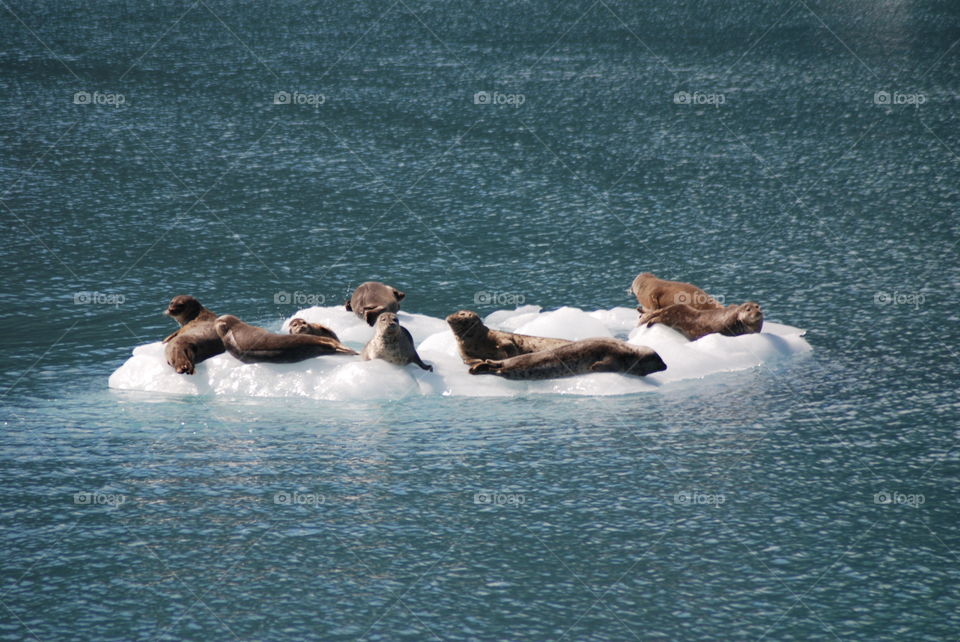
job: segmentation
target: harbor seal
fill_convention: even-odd
[[[687,304],[678,304],[649,312],[641,316],[638,324],[650,326],[656,323],[661,323],[679,332],[692,341],[712,333],[718,333],[728,337],[760,332],[763,324],[763,314],[760,306],[754,302],[747,302],[739,305],[730,305],[725,308],[708,310],[698,310]]]
[[[327,337],[321,337],[308,334],[287,335],[272,333],[264,329],[244,323],[238,318],[232,315],[222,315],[215,320],[214,326],[227,352],[244,363],[270,362],[275,363],[293,363],[317,356],[336,354],[357,355],[358,353]]]
[[[404,366],[412,362],[426,371],[432,371],[433,367],[423,362],[416,351],[412,337],[408,330],[400,325],[396,314],[392,312],[383,312],[378,316],[375,326],[375,335],[364,348],[361,354],[362,359],[369,360],[378,358],[397,365]]]
[[[178,374],[194,374],[196,364],[224,352],[225,348],[214,327],[217,315],[203,306],[196,298],[186,295],[178,295],[171,300],[164,313],[178,322],[180,328],[163,339],[166,361]]]
[[[470,374],[493,374],[516,380],[535,380],[560,378],[596,372],[613,372],[641,376],[665,370],[667,366],[655,351],[645,346],[635,346],[614,338],[590,338],[547,350],[517,356],[501,360],[477,360],[470,367]]]
[[[524,354],[550,349],[571,343],[569,340],[519,334],[491,329],[484,324],[477,313],[467,310],[461,310],[446,317],[447,322],[457,340],[461,356],[465,363],[478,359],[500,360]]]
[[[288,329],[288,333],[292,335],[304,334],[329,338],[339,342],[339,338],[333,330],[321,324],[315,323],[310,323],[301,318],[294,318],[289,322]]]
[[[639,304],[637,309],[641,314],[676,304],[686,304],[696,309],[723,309],[722,305],[700,288],[688,283],[660,279],[651,273],[647,272],[638,275],[633,281],[629,292],[635,295]]]
[[[380,282],[365,282],[356,288],[349,300],[345,302],[346,311],[351,311],[365,321],[368,325],[373,326],[378,316],[384,312],[397,313],[400,308],[400,301],[405,297],[404,293],[393,287]]]

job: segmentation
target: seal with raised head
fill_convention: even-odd
[[[633,281],[629,292],[635,295],[639,304],[637,309],[641,314],[647,312],[677,304],[686,304],[696,309],[723,309],[722,305],[700,288],[688,283],[660,279],[651,273],[647,272],[638,275]]]
[[[217,315],[203,306],[196,298],[188,295],[178,295],[172,299],[164,313],[180,323],[180,328],[162,340],[165,345],[165,356],[168,363],[178,374],[194,374],[196,364],[224,352],[225,348],[214,327]]]
[[[739,305],[731,305],[721,309],[699,310],[687,304],[678,304],[649,312],[641,316],[638,324],[650,326],[656,323],[660,323],[674,329],[692,341],[712,333],[718,333],[725,336],[736,336],[760,332],[763,324],[763,314],[760,306],[754,302],[747,302]]]
[[[491,329],[484,324],[477,313],[467,310],[461,310],[446,317],[447,322],[457,340],[461,356],[465,363],[478,359],[500,360],[523,354],[550,349],[571,343],[571,340],[532,336]]]
[[[521,355],[501,360],[478,360],[472,364],[469,370],[471,374],[492,374],[515,380],[536,380],[560,378],[597,372],[611,372],[641,376],[665,370],[667,366],[657,352],[647,346],[636,346],[620,340],[611,338],[592,338],[573,342],[548,350]]]
[[[358,355],[355,351],[328,337],[321,337],[308,334],[275,334],[261,328],[244,323],[238,318],[232,315],[222,315],[215,320],[214,326],[227,352],[244,363],[270,362],[275,363],[292,363],[318,356],[337,354],[348,355]]]
[[[423,362],[416,351],[412,337],[408,330],[400,325],[397,315],[392,312],[384,312],[379,315],[376,321],[374,337],[367,344],[362,351],[361,355],[364,360],[381,359],[394,364],[402,366],[412,363],[427,371],[433,371],[432,366]]]
[[[292,335],[303,334],[330,338],[339,342],[339,338],[333,330],[319,323],[310,323],[301,318],[294,318],[289,322],[288,329],[288,333]]]
[[[405,297],[405,293],[393,287],[380,282],[365,282],[356,288],[349,299],[345,303],[346,310],[351,311],[365,321],[368,325],[373,326],[378,316],[384,312],[397,313],[400,308],[400,301]]]

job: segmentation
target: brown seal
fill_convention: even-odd
[[[630,292],[635,295],[639,304],[637,310],[642,313],[651,311],[677,304],[686,304],[697,309],[705,310],[710,309],[723,309],[722,305],[700,288],[688,283],[660,279],[651,273],[640,273],[631,284]]]
[[[433,371],[432,366],[423,362],[416,351],[412,337],[408,330],[400,325],[396,314],[392,312],[384,312],[378,315],[375,326],[375,335],[364,348],[361,355],[364,360],[381,359],[394,364],[402,366],[412,363],[427,371]]]
[[[320,337],[307,334],[288,335],[272,333],[264,329],[244,323],[234,315],[222,315],[215,320],[214,326],[227,352],[244,363],[270,362],[275,363],[290,363],[297,362],[313,357],[333,354],[356,355],[355,351],[328,337]]]
[[[365,282],[355,289],[350,299],[345,302],[345,309],[352,312],[372,326],[380,314],[384,312],[398,312],[400,308],[400,301],[405,297],[404,293],[393,287],[380,282]]]
[[[289,322],[288,329],[288,333],[292,335],[303,334],[330,338],[339,342],[339,338],[333,330],[321,324],[315,323],[310,323],[301,318],[294,318]]]
[[[645,346],[636,346],[614,338],[590,338],[547,350],[517,356],[501,360],[478,360],[470,366],[470,374],[495,374],[509,379],[524,380],[535,380],[567,377],[595,372],[613,372],[641,376],[665,370],[667,366],[655,351]]]
[[[656,323],[661,323],[679,332],[692,341],[711,333],[718,333],[728,337],[760,332],[763,324],[763,314],[760,306],[753,301],[738,305],[732,305],[716,310],[698,310],[687,304],[678,304],[649,312],[641,316],[638,325],[650,326]]]
[[[178,322],[181,327],[163,340],[165,346],[165,356],[168,363],[178,374],[194,374],[196,364],[224,352],[225,348],[214,327],[217,315],[204,307],[196,298],[186,295],[178,295],[172,299],[164,313]]]
[[[446,320],[458,342],[460,353],[465,363],[478,359],[499,360],[533,352],[550,349],[571,343],[569,340],[519,334],[491,329],[484,324],[477,313],[467,310],[462,310],[447,316]]]

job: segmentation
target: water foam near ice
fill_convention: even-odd
[[[805,354],[813,349],[803,338],[804,329],[765,321],[762,333],[729,338],[714,334],[692,342],[665,326],[636,328],[637,312],[629,307],[589,312],[570,307],[544,312],[537,306],[528,305],[514,310],[499,310],[487,316],[484,322],[491,328],[526,334],[575,340],[598,336],[615,337],[655,349],[667,365],[667,370],[643,378],[612,373],[597,373],[547,381],[512,381],[489,375],[470,375],[458,352],[456,340],[443,319],[400,311],[400,323],[411,332],[421,358],[435,368],[429,373],[413,365],[401,367],[378,360],[364,361],[358,356],[323,356],[292,364],[244,364],[225,353],[197,365],[194,376],[176,374],[166,362],[161,341],[135,347],[132,356],[109,377],[109,388],[191,395],[220,395],[270,397],[304,397],[322,400],[393,399],[416,395],[511,396],[530,394],[613,395],[650,392],[675,382],[744,370]],[[289,320],[298,317],[331,327],[345,344],[359,351],[373,335],[373,329],[342,307],[313,307],[297,311],[278,331],[286,333]]]

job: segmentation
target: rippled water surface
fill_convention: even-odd
[[[632,2],[164,3],[0,2],[0,311],[3,405],[0,411],[0,639],[953,639],[960,625],[957,356],[960,10],[955,2]],[[215,310],[275,329],[299,307],[338,304],[362,280],[383,279],[407,292],[403,310],[439,318],[464,307],[485,314],[517,304],[602,310],[632,304],[624,290],[640,270],[695,283],[730,302],[759,301],[769,320],[807,329],[810,355],[639,394],[615,396],[522,395],[492,398],[435,395],[331,401],[224,395],[186,396],[107,389],[107,379],[138,346],[164,337],[174,325],[160,313],[172,295],[189,292]]]

